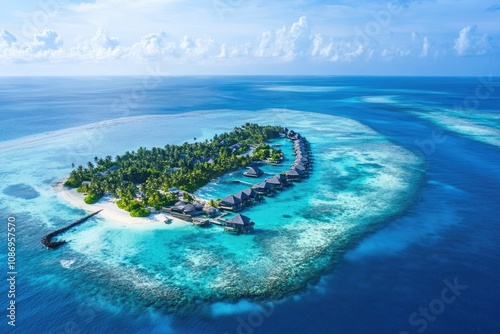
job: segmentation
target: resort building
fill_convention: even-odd
[[[295,170],[299,171],[299,174],[301,171],[303,175],[307,174],[307,169],[304,165],[300,164],[294,164],[293,167]]]
[[[204,211],[207,216],[212,218],[216,216],[217,214],[217,209],[211,206],[209,206],[204,208]]]
[[[302,175],[296,170],[292,168],[285,173],[285,174],[288,181],[300,181],[302,177]]]
[[[246,216],[239,214],[234,217],[226,222],[225,224],[224,231],[227,232],[239,234],[244,234],[251,233],[254,229],[254,227],[255,223],[251,222],[250,218]]]
[[[283,187],[287,187],[291,185],[288,181],[285,174],[278,174],[273,177],[273,178],[278,180],[282,185]]]
[[[235,144],[229,147],[229,148],[231,151],[232,152],[233,152],[241,148],[242,146],[242,145],[238,143],[236,144]]]
[[[192,218],[205,214],[203,207],[200,203],[196,202],[189,204],[183,201],[178,201],[175,205],[168,208],[162,208],[162,211],[172,214],[172,216],[188,221],[192,221]]]
[[[247,206],[252,204],[248,195],[242,191],[234,195],[237,199],[238,198],[241,202],[242,207]]]
[[[270,197],[274,195],[274,189],[273,185],[272,185],[266,181],[265,181],[260,184],[254,187],[253,189],[258,193],[265,196],[269,196]]]
[[[269,184],[273,187],[274,190],[282,190],[283,186],[281,182],[277,179],[273,177],[273,178],[266,179],[265,182]]]
[[[254,177],[256,178],[261,176],[265,173],[262,170],[257,167],[249,167],[247,171],[245,172],[244,173],[245,176],[250,177]]]
[[[241,209],[241,200],[233,195],[231,195],[222,199],[219,203],[219,208],[227,210],[236,211],[242,210]]]
[[[261,200],[263,200],[262,199],[261,195],[257,193],[254,189],[250,188],[248,188],[242,191],[242,192],[246,194],[249,198],[250,202],[254,203],[255,202]]]

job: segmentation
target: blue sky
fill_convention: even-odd
[[[342,1],[292,0],[288,1],[258,0],[86,0],[26,0],[19,2],[0,0],[0,75],[140,75],[150,72],[175,75],[287,74],[362,75],[500,75],[500,1],[421,0],[369,1]]]

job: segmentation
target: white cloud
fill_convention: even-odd
[[[48,50],[56,50],[62,47],[63,41],[61,37],[54,31],[49,29],[45,29],[42,33],[34,36],[34,40],[31,46],[33,53],[42,52]]]
[[[477,26],[475,25],[473,26],[467,26],[462,29],[459,33],[459,37],[455,40],[454,49],[459,56],[482,55],[489,53],[493,49],[492,42],[492,37],[487,34],[481,35],[477,33]]]
[[[162,59],[167,56],[173,56],[176,51],[176,46],[174,41],[168,41],[168,36],[165,32],[161,31],[160,33],[153,33],[142,37],[140,42],[133,44],[129,51],[129,56],[133,58],[144,59]]]
[[[229,46],[228,47],[226,43],[223,43],[220,48],[220,52],[218,56],[218,58],[236,58],[247,57],[251,56],[253,48],[251,44],[252,43],[246,43],[242,45],[236,46]]]
[[[262,34],[260,38],[260,43],[255,54],[258,57],[279,58],[284,61],[292,61],[309,53],[311,46],[311,34],[307,18],[303,15],[297,22],[293,23],[291,27],[283,27],[275,32],[268,31]]]
[[[274,30],[270,30],[258,35],[253,42],[237,39],[224,38],[217,40],[211,37],[198,37],[194,35],[172,35],[170,29],[168,34],[162,31],[141,36],[138,30],[127,33],[120,33],[121,38],[110,36],[100,27],[93,37],[75,39],[71,45],[64,44],[61,36],[53,30],[47,28],[41,33],[35,35],[31,41],[18,41],[15,35],[6,30],[0,31],[0,62],[35,62],[39,61],[59,63],[77,64],[82,62],[107,63],[120,59],[135,63],[141,63],[145,60],[162,61],[173,61],[168,64],[192,65],[209,64],[219,65],[234,64],[242,65],[251,63],[267,65],[276,63],[307,62],[314,66],[329,62],[341,62],[366,61],[373,58],[390,61],[396,58],[411,57],[427,57],[432,54],[436,57],[450,57],[450,52],[454,50],[459,56],[488,54],[493,49],[491,36],[478,34],[475,26],[467,26],[461,30],[453,48],[432,36],[414,30],[403,33],[384,36],[364,44],[357,43],[355,35],[327,35],[318,31],[313,31],[307,17],[301,16],[297,21]],[[104,0],[95,2],[93,9],[100,5],[107,4],[115,0]],[[85,7],[78,7],[84,11]],[[66,42],[68,37],[64,35]]]
[[[312,45],[311,56],[316,59],[329,61],[332,62],[350,62],[359,57],[365,55],[368,59],[373,54],[370,49],[367,48],[363,45],[348,41],[339,39],[335,40],[332,38],[327,38],[320,34],[315,34],[312,40]]]
[[[212,56],[216,56],[218,51],[215,45],[215,41],[210,38],[200,38],[194,39],[188,36],[184,36],[179,44],[179,52],[178,56],[190,58],[200,58],[204,59]]]
[[[420,54],[421,57],[427,57],[429,53],[430,45],[429,41],[427,36],[425,36],[423,41],[422,50]]]
[[[119,39],[115,37],[109,37],[103,29],[99,28],[95,36],[90,39],[80,41],[77,45],[70,50],[70,56],[86,60],[113,59],[117,59],[123,56],[124,49],[119,46]]]

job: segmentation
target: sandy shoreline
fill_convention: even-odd
[[[128,212],[117,207],[113,199],[109,196],[105,196],[96,203],[91,205],[84,203],[84,194],[76,192],[76,189],[70,189],[66,187],[60,182],[54,188],[58,196],[66,202],[73,206],[89,212],[94,212],[102,209],[102,210],[98,217],[104,218],[108,223],[114,227],[121,227],[143,229],[163,229],[179,227],[190,225],[190,223],[168,216],[173,221],[169,224],[164,224],[167,215],[163,213],[155,213],[146,218],[131,217]]]

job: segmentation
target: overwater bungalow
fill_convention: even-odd
[[[262,196],[253,189],[252,188],[248,188],[242,191],[242,192],[246,194],[251,202],[254,202],[262,200]]]
[[[236,198],[240,199],[242,207],[247,206],[251,204],[250,199],[248,195],[242,191],[234,195]]]
[[[282,190],[283,188],[283,186],[281,182],[277,179],[273,177],[273,178],[266,179],[265,182],[270,183],[274,190]]]
[[[305,155],[309,154],[309,148],[304,145],[300,144],[298,145],[294,145],[294,152],[297,153],[301,153]]]
[[[288,130],[285,134],[287,138],[291,139],[295,138],[297,134],[296,132],[292,130]]]
[[[233,195],[231,195],[222,199],[219,203],[219,208],[233,211],[237,211],[241,210],[241,200]]]
[[[239,234],[246,234],[251,233],[254,229],[255,222],[251,222],[251,221],[249,217],[239,214],[229,220],[225,223],[224,232],[227,232]]]
[[[293,167],[295,170],[299,171],[299,173],[302,172],[303,174],[307,174],[307,170],[309,170],[302,164],[294,164]]]
[[[265,181],[257,185],[252,188],[258,193],[265,196],[269,196],[270,197],[274,195],[274,189],[273,185],[272,185],[266,181]]]
[[[298,158],[298,157],[294,160],[294,164],[299,165],[297,164],[301,164],[308,168],[310,167],[310,161],[306,158]]]
[[[300,181],[302,177],[302,174],[297,171],[297,170],[292,168],[287,171],[286,171],[285,175],[288,181]]]
[[[287,187],[291,185],[288,181],[285,174],[278,174],[273,177],[273,178],[277,179],[282,185],[282,186]]]
[[[245,172],[244,173],[245,176],[250,177],[254,177],[256,178],[261,176],[265,173],[262,170],[257,167],[249,167],[247,171]]]

